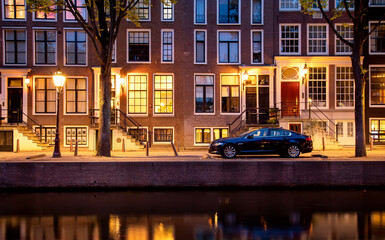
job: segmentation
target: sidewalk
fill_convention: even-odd
[[[115,151],[111,151],[111,158],[105,157],[96,157],[94,151],[83,149],[79,149],[78,156],[75,157],[73,152],[70,152],[66,149],[61,151],[62,158],[52,158],[53,149],[43,151],[23,152],[18,153],[8,152],[0,152],[0,162],[45,162],[49,161],[58,162],[98,162],[143,161],[225,161],[229,161],[228,159],[224,159],[217,155],[208,154],[208,152],[204,150],[186,150],[178,152],[178,157],[174,156],[174,152],[170,149],[150,149],[148,158],[145,150],[139,151],[125,151],[127,152]],[[282,160],[303,161],[307,161],[332,160],[336,161],[340,160],[361,161],[380,161],[385,160],[385,146],[375,146],[373,151],[370,151],[367,147],[367,157],[361,158],[355,158],[354,148],[346,148],[339,150],[314,151],[311,153],[301,154],[299,158],[293,159],[285,158],[281,158],[275,155],[240,156],[234,159],[242,161],[278,161]]]

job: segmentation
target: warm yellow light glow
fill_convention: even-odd
[[[249,76],[248,72],[247,71],[246,69],[242,74],[242,80],[244,81],[248,80]]]
[[[54,73],[53,78],[54,83],[55,87],[59,89],[59,90],[63,88],[65,80],[65,76],[63,74],[59,69],[58,71]]]
[[[109,218],[109,231],[110,239],[116,240],[120,239],[120,226],[121,228],[120,220],[119,216],[115,215],[110,215]]]
[[[312,103],[312,99],[310,97],[308,100],[309,103]]]
[[[218,227],[218,214],[216,211],[214,218],[214,226],[216,230]]]
[[[302,70],[302,75],[305,76],[308,72],[308,68],[306,62]]]
[[[28,87],[30,83],[30,78],[28,77],[27,76],[24,80],[25,85]]]

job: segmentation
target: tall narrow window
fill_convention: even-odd
[[[128,34],[128,48],[129,54],[128,58],[129,62],[149,62],[150,60],[150,48],[149,43],[150,39],[150,35],[148,31],[129,31]]]
[[[39,30],[40,31],[35,31],[35,64],[56,64],[56,31],[52,30],[41,31]]]
[[[325,54],[328,52],[327,43],[327,26],[325,25],[309,25],[308,28],[308,53],[311,54]]]
[[[173,46],[173,31],[171,30],[162,30],[162,62],[167,63],[171,63],[174,61],[173,56],[173,51],[174,53]]]
[[[5,30],[5,63],[8,64],[26,64],[26,50],[27,52],[26,45],[26,31],[24,30]]]
[[[353,74],[352,67],[337,67],[336,89],[336,106],[339,107],[354,107],[354,78]]]
[[[86,65],[86,33],[83,31],[67,31],[65,32],[66,50],[66,65]]]
[[[205,63],[207,62],[206,57],[206,32],[205,30],[199,31],[201,30],[196,30],[195,33],[195,63]]]
[[[239,23],[239,0],[217,0],[219,5],[218,8],[218,22],[221,23]]]
[[[300,52],[300,46],[299,48],[300,41],[300,26],[298,25],[281,25],[280,28],[280,53],[283,54],[299,54]]]
[[[195,78],[195,90],[196,100],[195,104],[196,108],[195,112],[198,113],[214,113],[214,76],[210,75],[196,75]]]
[[[131,114],[147,114],[147,76],[145,75],[129,75],[128,78],[128,113]]]
[[[309,70],[309,87],[308,85],[309,91],[309,98],[313,99],[312,100],[312,103],[318,107],[326,107],[326,100],[327,72],[326,67],[310,67]]]
[[[262,5],[261,1],[263,0],[252,0],[252,23],[255,24],[261,24],[262,22]]]
[[[173,76],[171,75],[155,75],[154,80],[154,108],[155,114],[173,114]]]
[[[4,18],[8,20],[8,19],[19,20],[24,20],[26,17],[26,13],[25,0],[3,0],[4,6]]]
[[[144,0],[139,0],[136,6],[137,16],[138,14],[139,20],[145,21],[150,20],[150,8],[151,2],[147,2],[149,3],[147,5]]]
[[[252,58],[252,62],[255,63],[262,63],[262,32],[260,31],[253,31],[252,34],[252,54],[253,54]]]
[[[66,93],[66,113],[86,113],[87,111],[87,85],[86,87],[87,82],[85,78],[68,78],[66,81],[65,91]]]
[[[377,54],[385,54],[385,23],[382,23],[371,33],[370,38],[370,53]],[[371,29],[375,26],[371,26],[375,24],[370,24],[370,29]]]
[[[352,43],[353,43],[353,25],[351,24],[346,25],[344,24],[337,24],[336,27],[336,29],[341,36],[346,40]],[[352,51],[350,47],[344,43],[338,38],[336,36],[336,53],[339,54],[350,54]]]
[[[87,10],[86,9],[85,0],[69,0],[73,2],[74,6],[76,6],[76,9],[80,14],[83,18],[86,18],[86,14]],[[65,11],[65,21],[76,21],[75,17],[71,12],[67,11]]]
[[[225,31],[227,32],[219,32],[219,52],[218,50],[219,58],[219,63],[239,63],[239,32],[229,32]]]
[[[374,106],[377,105],[385,105],[385,67],[370,67],[370,104]]]
[[[195,0],[195,23],[198,24],[205,24],[206,22],[206,1],[208,0]]]
[[[237,75],[224,75],[222,76],[221,77],[221,87],[222,109],[222,113],[239,113],[240,109],[240,95],[239,80],[239,76]]]
[[[36,78],[35,81],[35,112],[38,113],[55,113],[56,111],[56,89],[54,85],[53,80],[52,78]]]
[[[174,19],[174,7],[173,2],[172,4],[170,0],[165,0],[163,4],[162,5],[162,21],[173,21]]]

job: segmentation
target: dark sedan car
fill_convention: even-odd
[[[301,152],[305,153],[313,151],[313,145],[311,137],[281,128],[263,128],[256,130],[251,130],[243,133],[236,137],[222,138],[211,142],[209,149],[209,153],[214,154],[220,154],[226,158],[232,158],[238,155],[265,154],[278,154],[282,157],[289,157],[294,158],[299,156]]]

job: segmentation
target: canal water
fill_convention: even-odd
[[[342,190],[322,191],[300,190],[286,191],[276,190],[260,191],[159,191],[153,192],[133,191],[103,192],[82,192],[0,193],[0,240],[197,240],[233,240],[282,239],[345,239],[385,239],[385,191],[373,190]]]

